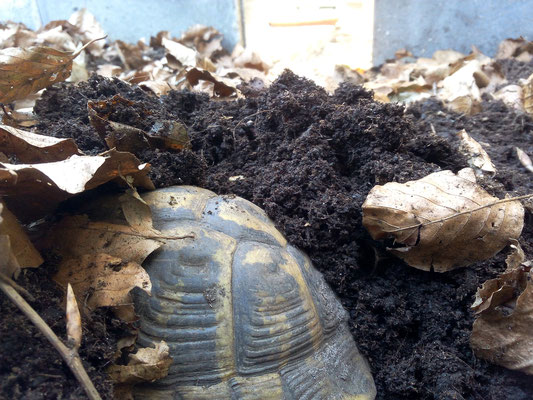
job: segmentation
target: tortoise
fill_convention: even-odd
[[[190,186],[176,186],[148,192],[142,196],[152,210],[154,227],[166,234],[194,236],[181,240],[171,241],[152,254],[143,264],[152,281],[152,295],[135,292],[135,306],[140,318],[139,346],[152,347],[163,339],[168,344],[173,361],[168,376],[155,382],[137,387],[135,397],[145,399],[374,399],[375,388],[368,364],[358,350],[347,325],[347,313],[305,253],[288,244],[263,210],[245,199],[234,196],[218,196],[210,191]]]

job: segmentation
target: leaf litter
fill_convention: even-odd
[[[41,120],[37,132],[74,138],[82,150],[97,154],[108,149],[87,122],[87,99],[96,101],[119,94],[152,112],[147,121],[132,123],[135,128],[148,132],[158,120],[174,121],[177,117],[187,126],[192,148],[171,152],[166,149],[152,149],[137,157],[156,165],[157,175],[152,175],[157,186],[184,183],[200,184],[214,190],[239,194],[263,206],[293,243],[307,251],[340,296],[350,313],[354,335],[362,351],[369,356],[382,398],[416,396],[432,399],[435,394],[492,398],[495,394],[527,399],[528,387],[520,378],[506,371],[470,363],[468,347],[460,340],[470,328],[471,316],[464,312],[477,285],[498,271],[496,260],[428,280],[423,274],[386,257],[361,228],[360,205],[373,185],[394,181],[404,182],[420,178],[442,169],[459,170],[469,164],[458,151],[458,142],[446,136],[441,114],[432,120],[433,132],[425,125],[428,114],[412,119],[404,116],[401,107],[381,105],[372,101],[369,94],[349,85],[341,86],[332,97],[309,82],[287,72],[270,87],[246,85],[240,88],[248,98],[231,103],[208,102],[206,96],[171,91],[161,103],[153,102],[153,91],[143,92],[120,83],[94,78],[78,88],[65,85],[48,90],[36,110]],[[518,172],[513,180],[508,179],[511,168],[497,154],[503,147],[524,146],[523,142],[496,142],[488,137],[480,139],[479,128],[466,130],[478,143],[491,143],[487,150],[498,171],[495,177],[481,177],[482,185],[501,197],[508,191],[523,195],[532,189]],[[482,95],[477,113],[464,112],[458,123],[473,122],[483,117],[485,101]],[[526,118],[525,125],[509,124],[511,139],[530,123]],[[113,116],[112,121],[129,125],[132,119],[125,114]],[[154,61],[152,71],[143,75],[168,73]],[[161,168],[168,159],[181,164],[179,169]],[[474,56],[458,63],[453,69],[480,57]],[[203,60],[201,68],[211,72],[210,62]],[[449,330],[439,328],[452,325],[453,339],[447,337]],[[151,51],[144,45],[137,45],[142,54]],[[486,87],[482,76],[473,82]],[[418,104],[407,115],[417,116]],[[75,129],[57,129],[62,125],[71,124]],[[437,378],[450,371],[445,380]],[[177,80],[168,84],[176,88]],[[282,171],[291,171],[290,177]]]

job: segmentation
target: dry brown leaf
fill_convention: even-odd
[[[503,101],[507,106],[516,110],[520,111],[524,111],[522,101],[522,87],[518,85],[508,85],[503,87],[491,95],[495,98],[494,99]]]
[[[148,80],[140,83],[139,82],[139,87],[140,87],[145,90],[148,90],[155,94],[156,96],[160,96],[165,95],[172,89],[168,82],[164,80]]]
[[[123,69],[119,66],[111,64],[103,64],[98,66],[96,71],[98,75],[105,76],[103,77],[111,78],[117,76],[119,76],[123,71]]]
[[[136,157],[129,153],[112,150],[97,156],[79,156],[75,155],[63,161],[37,164],[16,164],[0,163],[0,194],[5,196],[5,200],[12,211],[19,218],[26,221],[41,217],[55,208],[58,203],[73,195],[96,187],[111,180],[130,175],[134,178],[134,184],[149,189],[155,189],[147,175],[149,166],[145,164],[141,164]]]
[[[524,253],[516,241],[511,254],[507,259],[507,270],[495,279],[488,280],[477,292],[475,301],[472,307],[477,315],[471,335],[470,342],[476,356],[510,369],[517,370],[533,375],[533,314],[533,273],[529,264],[524,261]]]
[[[18,161],[22,163],[37,163],[59,161],[64,160],[75,154],[81,154],[73,139],[61,139],[37,134],[25,131],[4,125],[0,125],[0,147],[6,155],[15,155]]]
[[[248,68],[257,70],[267,74],[269,69],[270,68],[268,64],[264,62],[258,54],[250,49],[245,49],[237,56],[233,58],[234,66],[240,68]]]
[[[77,28],[78,38],[83,42],[88,42],[106,36],[105,32],[94,16],[84,8],[75,12],[69,17],[68,22]],[[100,57],[103,55],[105,43],[104,41],[93,41],[87,48],[88,52],[96,57]]]
[[[85,254],[95,254],[101,252],[103,248],[109,254],[123,260],[142,264],[146,257],[163,245],[163,240],[156,237],[147,237],[131,227],[125,225],[106,222],[91,222],[86,216],[74,216],[65,218],[51,230],[47,243],[43,246],[53,249],[65,259],[80,257]]]
[[[49,47],[9,48],[0,51],[0,103],[9,103],[15,100],[24,98],[29,95],[49,86],[56,82],[62,82],[70,76],[73,61],[90,42],[75,53],[67,53]]]
[[[157,235],[162,233],[155,229],[154,228],[152,222],[152,213],[150,207],[139,195],[135,189],[130,189],[127,193],[120,197],[120,201],[123,213],[130,227],[132,227],[135,231],[149,235]]]
[[[15,217],[7,208],[4,204],[0,202],[0,236],[4,237],[3,242],[3,246],[10,249],[3,254],[5,258],[3,262],[4,267],[1,272],[9,277],[13,275],[17,275],[20,268],[37,267],[43,263],[43,259],[30,240],[22,227]]]
[[[181,37],[179,40],[180,43],[186,45],[186,46],[195,48],[200,55],[205,58],[209,58],[213,56],[217,53],[223,51],[222,43],[222,35],[215,28],[201,25],[194,25],[187,30]]]
[[[518,158],[520,162],[528,171],[533,172],[533,164],[531,158],[521,149],[517,147],[515,147],[516,152]]]
[[[132,262],[126,262],[119,258],[103,253],[92,253],[76,258],[72,258],[61,262],[59,269],[53,280],[64,287],[70,282],[77,298],[84,299],[83,307],[92,310],[98,307],[123,306],[130,306],[133,316],[133,302],[130,292],[134,287],[139,287],[150,295],[152,286],[148,274],[139,264]]]
[[[216,78],[209,72],[204,70],[200,70],[196,68],[193,68],[187,72],[186,77],[191,86],[195,86],[201,81],[205,81],[210,82],[214,84],[213,89],[213,97],[228,97],[235,96],[237,93],[236,89],[224,83],[220,78]]]
[[[18,274],[20,270],[20,266],[15,258],[11,249],[11,245],[9,236],[7,235],[0,234],[0,273],[9,278],[13,276]]]
[[[522,85],[522,101],[524,110],[531,116],[532,114],[533,116],[533,74],[531,74],[528,78]]]
[[[143,58],[142,50],[139,46],[134,44],[126,43],[120,40],[115,40],[115,47],[118,53],[118,55],[126,69],[137,69],[141,68],[149,62],[149,60]]]
[[[476,172],[480,172],[480,176],[484,172],[492,175],[496,173],[496,169],[489,156],[480,144],[476,141],[463,129],[457,133],[460,141],[460,145],[459,150],[467,157],[468,163]]]
[[[461,114],[470,115],[474,115],[482,111],[481,102],[469,96],[463,95],[465,96],[460,96],[453,99],[453,100],[445,103],[448,109],[454,112]]]
[[[106,370],[113,382],[120,384],[135,384],[145,382],[152,382],[168,375],[169,368],[173,361],[169,354],[169,346],[163,341],[156,344],[155,348],[141,348],[134,354],[130,354],[130,360],[128,365],[112,365]]]
[[[192,67],[196,66],[196,60],[197,54],[195,50],[173,40],[167,39],[166,37],[162,37],[161,40],[162,45],[174,59],[178,61],[182,67]]]
[[[497,59],[510,58],[517,58],[524,62],[529,62],[531,59],[531,54],[533,54],[533,43],[526,40],[522,37],[515,39],[511,38],[505,40],[500,43],[496,56]]]
[[[72,349],[78,350],[81,344],[82,336],[81,316],[79,310],[74,292],[70,283],[69,282],[67,286],[66,307],[66,322],[67,339],[69,344]]]
[[[381,186],[375,186],[370,192],[363,205],[363,224],[374,239],[393,237],[396,243],[404,246],[389,250],[412,266],[421,269],[442,272],[490,258],[504,247],[511,240],[519,237],[524,223],[524,208],[519,201],[508,199],[500,200],[490,195],[476,183],[475,175],[472,169],[466,167],[456,175],[450,171],[442,171],[431,174],[421,179],[402,184],[391,182]]]

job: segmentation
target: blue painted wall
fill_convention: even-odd
[[[406,48],[416,56],[430,57],[434,51],[442,49],[452,49],[466,53],[470,52],[471,46],[476,45],[485,55],[494,56],[498,45],[503,39],[521,36],[533,41],[533,0],[375,0],[373,59],[374,65],[379,65],[389,58],[393,58],[396,50]]]
[[[87,8],[97,19],[111,39],[119,39],[129,42],[135,42],[142,37],[148,38],[162,30],[168,30],[173,35],[178,37],[189,27],[196,24],[201,24],[216,27],[224,36],[223,45],[230,50],[240,41],[240,26],[238,0],[126,0],[122,1],[112,0],[0,0],[0,21],[11,20],[25,23],[28,27],[35,29],[39,27],[41,22],[45,24],[52,20],[67,19],[75,11],[81,8]]]

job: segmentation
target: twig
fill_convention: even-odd
[[[6,295],[31,321],[56,349],[84,389],[86,393],[91,400],[102,400],[84,368],[78,353],[74,349],[70,349],[60,340],[46,323],[37,313],[17,292],[13,287],[1,280],[0,281],[0,288]]]
[[[387,232],[388,233],[394,233],[403,231],[411,229],[419,228],[448,220],[463,215],[472,213],[480,210],[486,208],[491,207],[498,204],[516,201],[528,198],[533,197],[533,194],[526,194],[528,195],[519,196],[505,199],[501,199],[497,201],[484,205],[480,206],[476,208],[453,214],[439,219],[421,223],[405,227],[395,229]]]
[[[35,298],[24,288],[19,285],[14,281],[10,278],[4,274],[0,272],[0,280],[2,280],[13,287],[17,292],[21,293],[27,298],[31,301],[35,301]]]

